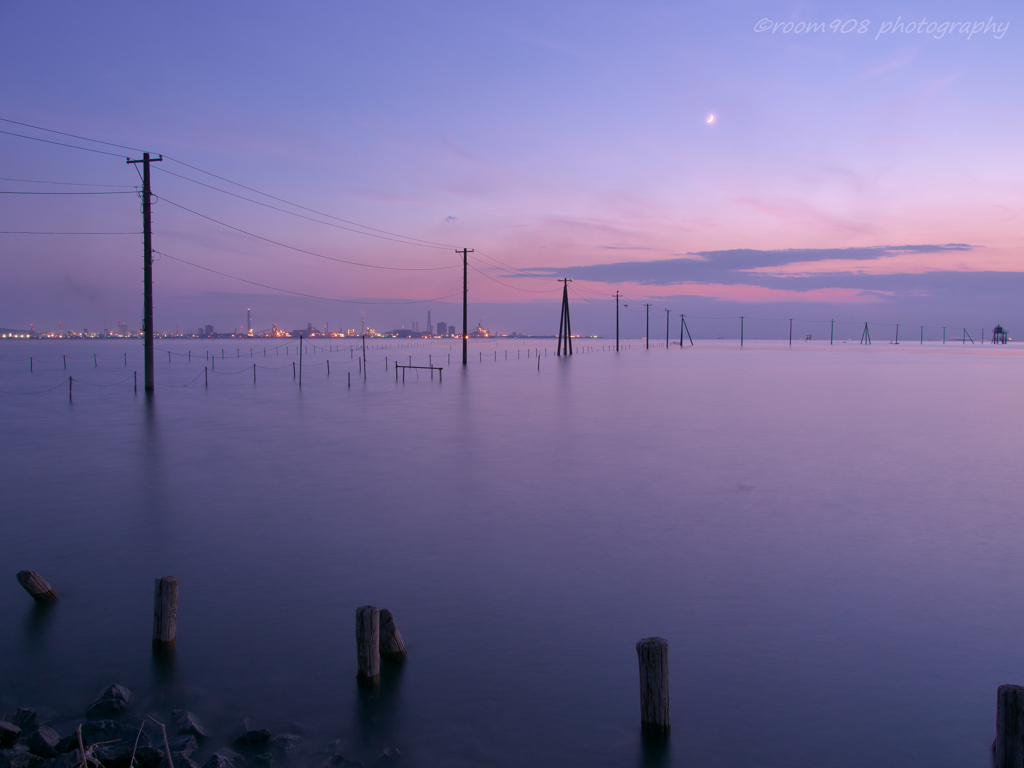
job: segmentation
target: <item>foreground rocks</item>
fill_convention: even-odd
[[[58,724],[62,734],[48,722],[38,722],[36,709],[19,708],[0,717],[0,768],[173,768],[357,768],[367,764],[353,758],[340,741],[333,741],[307,757],[305,740],[297,734],[272,732],[246,721],[233,733],[212,734],[196,715],[186,710],[173,710],[168,717],[155,714],[131,717],[132,695],[126,687],[115,684],[103,690],[85,711],[86,720],[74,726]],[[388,747],[368,762],[372,766],[397,766],[401,764],[401,751]],[[201,751],[201,743],[212,743]],[[221,748],[207,753],[219,744]]]

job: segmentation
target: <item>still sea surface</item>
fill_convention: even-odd
[[[640,340],[616,355],[605,340],[576,341],[572,359],[555,358],[551,342],[474,340],[465,370],[448,343],[369,345],[366,379],[348,348],[332,343],[304,352],[302,388],[291,374],[298,342],[159,340],[156,396],[149,400],[124,379],[141,368],[141,346],[131,341],[5,341],[0,349],[0,500],[0,709],[34,706],[66,736],[102,687],[117,681],[134,691],[136,713],[190,709],[215,733],[198,760],[242,732],[241,720],[305,736],[308,755],[337,738],[347,756],[370,764],[384,747],[398,747],[407,766],[989,766],[998,684],[1024,682],[1024,516],[1020,462],[1024,431],[1024,349],[993,346],[853,344],[698,341],[695,347],[645,350]],[[653,634],[670,641],[672,733],[664,749],[641,741],[636,641]],[[357,690],[353,614],[363,603],[391,609],[410,653],[403,667],[385,666],[377,694]],[[177,651],[172,663],[155,662],[150,650],[154,577],[172,574],[180,579]],[[52,609],[39,611],[14,579],[19,569],[40,571],[62,596]],[[396,382],[393,363],[443,364],[443,376],[412,369]],[[205,387],[206,354],[218,357]]]

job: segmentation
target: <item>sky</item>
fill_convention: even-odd
[[[744,314],[749,336],[783,336],[789,317],[820,334],[823,321],[925,327],[930,339],[945,326],[1024,328],[1024,240],[1022,222],[1024,16],[1018,3],[927,2],[483,3],[144,3],[0,2],[0,154],[0,189],[6,192],[124,192],[106,195],[0,194],[0,231],[128,234],[0,234],[0,328],[101,328],[142,318],[139,172],[124,160],[146,150],[165,158],[152,166],[156,330],[239,329],[251,307],[255,329],[315,326],[392,328],[461,319],[461,247],[469,248],[470,320],[497,332],[556,333],[563,278],[569,278],[574,332],[613,335],[617,290],[626,334],[643,334],[642,303],[678,327],[682,312],[697,335],[735,335]],[[112,153],[102,154],[14,136],[10,132]]]

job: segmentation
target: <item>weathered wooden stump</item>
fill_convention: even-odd
[[[153,646],[154,650],[168,651],[174,648],[176,637],[176,625],[178,594],[178,579],[173,576],[166,576],[155,580],[154,618],[153,629]]]
[[[1024,768],[1024,687],[1015,685],[1003,685],[998,688],[997,697],[997,709],[996,738],[993,744],[993,760],[995,768]]]
[[[17,573],[17,580],[23,587],[37,602],[44,603],[56,600],[58,596],[46,580],[38,573],[26,570],[22,570]]]
[[[642,732],[651,735],[666,735],[670,728],[670,711],[668,641],[659,637],[642,638],[636,645],[639,664]]]
[[[357,679],[362,683],[379,684],[380,672],[380,611],[374,606],[367,605],[357,608],[356,621],[357,661],[358,666]]]
[[[380,634],[379,647],[381,657],[393,660],[401,660],[406,658],[408,654],[398,628],[390,611],[386,609],[380,609]]]

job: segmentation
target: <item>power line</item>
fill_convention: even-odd
[[[97,184],[93,183],[83,183],[61,182],[34,180],[18,179],[14,178],[0,177],[0,180],[27,183],[58,185],[88,186],[97,187],[113,187],[134,189],[134,185]]]
[[[525,292],[538,293],[549,293],[559,290],[556,288],[549,290],[537,290],[522,288],[505,283],[489,275],[473,266],[470,266],[471,269],[485,277],[506,287]]]
[[[413,239],[397,239],[405,236],[399,235],[392,237],[359,230],[324,221],[258,201],[187,177],[161,168],[162,172],[213,190],[274,210],[303,219],[339,229],[363,235],[405,244],[441,250],[449,250],[448,246],[430,244],[426,242],[418,242]]]
[[[44,235],[138,235],[143,234],[140,232],[75,232],[31,231],[0,231],[0,234]]]
[[[100,144],[130,150],[136,152],[144,152],[140,149],[99,140],[33,125],[0,117],[0,121],[34,129]]]
[[[387,306],[427,303],[435,301],[440,301],[460,294],[456,293],[432,299],[420,300],[387,302],[350,300],[321,296],[295,291],[253,281],[206,267],[171,255],[161,251],[154,250],[154,252],[171,259],[194,267],[215,274],[249,284],[275,291],[304,297],[350,304],[382,305]]]
[[[456,246],[411,237],[361,224],[294,203],[286,199],[275,196],[197,167],[171,157],[165,156],[169,160],[199,172],[210,176],[263,196],[309,212],[355,226],[395,237],[416,241],[434,246],[438,246],[446,248],[452,248]]]
[[[54,141],[8,131],[0,130],[0,134],[8,135],[46,143],[101,154],[121,158],[122,155],[101,150],[77,146],[61,142]]]
[[[42,192],[24,191],[0,191],[0,194],[43,196],[50,195],[68,196],[99,195],[111,195],[136,194],[136,191],[107,191],[85,192],[50,192],[46,191]]]
[[[458,269],[457,265],[441,267],[429,267],[419,268],[382,266],[352,261],[328,256],[270,239],[242,229],[218,220],[206,215],[185,207],[170,200],[165,197],[159,197],[159,199],[173,206],[220,225],[238,232],[275,245],[298,252],[324,259],[356,266],[395,271],[431,271],[453,269]]]

